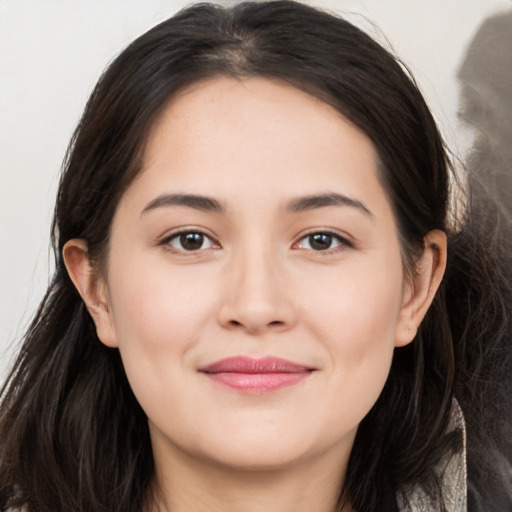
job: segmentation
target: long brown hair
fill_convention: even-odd
[[[108,250],[110,224],[120,198],[139,171],[149,129],[170,96],[191,83],[215,75],[272,77],[285,81],[331,104],[369,136],[378,152],[381,180],[393,206],[401,241],[405,271],[412,272],[426,233],[436,228],[449,234],[449,260],[447,276],[412,345],[397,349],[384,391],[359,428],[340,501],[349,500],[355,511],[370,512],[381,510],[384,502],[401,486],[419,484],[434,497],[441,486],[435,468],[441,459],[461,448],[461,432],[447,433],[454,393],[467,416],[469,439],[478,450],[485,445],[480,422],[486,409],[482,396],[496,398],[499,389],[489,377],[499,366],[496,357],[507,341],[510,294],[498,238],[489,246],[490,237],[471,220],[479,201],[467,201],[462,218],[450,211],[450,187],[456,182],[440,134],[423,98],[405,66],[363,32],[338,17],[295,2],[278,0],[270,3],[250,2],[227,8],[203,3],[184,10],[137,39],[112,63],[97,84],[69,146],[58,194],[53,227],[57,269],[46,295],[28,331],[18,359],[5,386],[0,411],[0,506],[26,506],[28,511],[139,511],[148,505],[154,468],[146,417],[131,392],[118,352],[99,343],[92,320],[62,265],[61,249],[72,238],[86,239],[91,257],[101,262]],[[482,378],[488,379],[485,390],[480,388]]]

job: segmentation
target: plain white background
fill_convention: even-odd
[[[60,166],[71,134],[95,82],[108,62],[133,39],[189,2],[171,0],[0,0],[0,381],[5,374],[20,340],[44,293],[52,271],[53,258],[49,248],[50,225]],[[486,17],[511,7],[511,0],[432,0],[428,1],[396,0],[323,0],[315,3],[345,15],[383,41],[385,36],[396,52],[411,68],[428,100],[446,138],[456,152],[462,156],[472,137],[457,124],[458,89],[456,72],[467,46],[479,25]]]

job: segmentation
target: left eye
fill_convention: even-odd
[[[301,249],[309,249],[315,251],[326,251],[334,249],[341,246],[350,246],[349,242],[340,236],[329,232],[318,232],[307,235],[300,240],[297,245]]]
[[[187,231],[178,233],[166,239],[163,243],[170,246],[174,249],[181,251],[185,251],[189,252],[202,250],[211,248],[216,246],[215,242],[208,236],[203,233],[195,231]]]

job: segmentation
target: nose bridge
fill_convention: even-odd
[[[239,295],[238,300],[245,301],[249,304],[266,303],[274,303],[277,297],[279,285],[278,281],[279,275],[278,269],[277,256],[273,254],[272,248],[265,244],[265,246],[257,248],[253,247],[248,247],[240,251],[236,265],[238,273],[238,289]]]
[[[282,259],[275,248],[267,242],[259,240],[242,244],[233,252],[231,260],[226,270],[224,298],[221,310],[221,322],[225,325],[232,327],[244,328],[251,332],[257,332],[270,328],[274,329],[289,327],[294,321],[293,308],[286,286],[285,272]]]

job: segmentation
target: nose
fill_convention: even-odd
[[[262,250],[263,251],[249,251],[233,256],[232,261],[225,270],[224,283],[221,306],[219,310],[219,322],[223,327],[233,330],[242,330],[249,334],[260,334],[269,331],[277,332],[287,330],[294,326],[297,320],[297,313],[289,285],[286,281],[286,273],[276,257]]]

